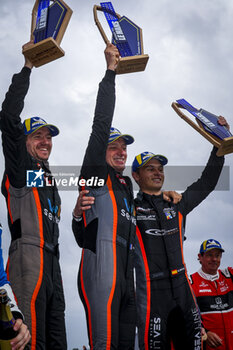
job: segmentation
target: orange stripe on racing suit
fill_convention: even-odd
[[[82,251],[81,265],[80,272],[81,287],[85,301],[87,307],[88,319],[88,327],[90,343],[91,350],[93,349],[93,339],[92,335],[91,316],[91,310],[90,305],[85,289],[83,277],[83,268],[84,252],[84,248]],[[84,226],[86,227],[87,225],[85,212],[83,210],[83,216]],[[83,186],[82,185],[81,190],[85,190],[85,186]]]
[[[38,293],[41,286],[43,275],[43,247],[44,245],[43,228],[42,210],[41,207],[40,200],[37,188],[33,187],[33,193],[35,200],[38,216],[39,223],[40,239],[40,260],[41,258],[40,265],[40,269],[39,276],[34,292],[32,296],[31,305],[31,350],[36,350],[36,317],[35,304]]]
[[[10,183],[8,176],[7,175],[5,185],[7,192],[7,203],[8,211],[10,218],[12,224],[13,224],[13,220],[10,206],[10,195],[9,191]]]
[[[183,250],[182,232],[182,225],[183,217],[181,213],[179,211],[178,214],[179,225],[180,243],[181,247],[182,261],[185,268],[185,274],[190,290],[195,304],[197,309],[199,309],[197,303],[195,295],[191,286],[191,284],[188,276],[186,267],[184,259]],[[203,341],[201,341],[201,350],[203,349]]]
[[[113,281],[111,290],[107,306],[107,343],[106,350],[110,350],[111,344],[111,307],[114,293],[116,284],[116,269],[117,265],[116,252],[116,246],[117,226],[118,214],[116,201],[112,187],[112,183],[109,175],[108,174],[107,184],[106,182],[109,192],[113,205],[113,257]]]
[[[138,227],[136,225],[136,235],[139,241],[141,251],[144,263],[146,275],[147,293],[147,312],[146,316],[145,333],[144,339],[145,345],[145,350],[149,350],[148,339],[149,325],[150,319],[150,315],[151,309],[150,311],[151,303],[151,292],[150,277],[150,273],[148,263],[144,246],[140,231]]]
[[[188,277],[187,271],[184,259],[183,250],[182,233],[182,225],[183,217],[181,213],[179,212],[178,211],[179,223],[179,230],[180,238],[181,252],[183,265],[185,269],[185,274],[187,281],[188,282],[191,293],[192,293],[193,299],[198,310],[198,304],[197,306],[196,298],[194,294],[193,290],[191,286],[190,281]]]
[[[10,184],[8,176],[6,178],[5,186],[7,193],[7,204],[9,216],[12,224],[13,224],[13,220],[10,206],[10,194],[9,190]],[[9,258],[10,260],[9,256],[8,259],[6,269],[7,277],[9,281]],[[17,302],[17,299],[16,300]]]
[[[89,332],[90,344],[91,350],[93,349],[93,342],[92,333],[91,318],[91,314],[90,303],[89,303],[87,295],[85,290],[83,276],[83,267],[84,253],[84,249],[82,250],[81,267],[80,272],[81,286],[83,294],[87,308],[88,312],[88,328]],[[86,227],[86,222],[85,225]]]

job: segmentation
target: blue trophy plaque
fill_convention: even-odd
[[[149,56],[143,53],[142,29],[139,27],[128,18],[124,16],[121,17],[120,15],[116,13],[111,2],[104,2],[100,4],[101,6],[94,5],[93,12],[94,10],[94,19],[102,37],[106,44],[110,42],[105,33],[102,26],[99,21],[97,15],[97,11],[103,11],[109,26],[112,33],[112,43],[118,48],[120,55],[120,59],[116,71],[117,74],[122,74],[126,73],[137,72],[145,70],[146,65],[149,58]]]
[[[59,45],[60,45],[62,39],[72,14],[72,10],[68,6],[63,0],[36,0],[35,4],[32,11],[31,36],[31,40],[35,41],[33,45],[23,51],[23,53],[33,64],[36,67],[43,65],[63,56],[64,56],[64,52]]]
[[[217,155],[220,156],[230,153],[233,153],[233,136],[229,130],[225,126],[221,126],[218,122],[218,116],[215,115],[203,109],[197,109],[184,99],[180,99],[172,103],[172,107],[181,118],[183,119],[211,143],[218,148]],[[196,123],[187,116],[183,111],[184,110],[190,113],[194,118],[195,116]]]

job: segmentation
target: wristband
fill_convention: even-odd
[[[73,219],[77,222],[83,221],[82,220],[82,216],[77,216],[74,214],[74,210],[72,213]]]

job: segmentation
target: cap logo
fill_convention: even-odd
[[[220,245],[217,241],[213,240],[211,241],[206,241],[207,244],[206,245],[207,249],[209,246],[215,245],[216,246],[220,246]]]
[[[27,131],[31,130],[30,129],[30,119],[26,119],[25,122],[25,126]]]
[[[39,129],[45,126],[47,126],[50,131],[51,135],[51,136],[55,136],[59,134],[59,130],[56,126],[49,124],[43,119],[39,117],[31,117],[33,118],[28,118],[23,122],[24,132],[25,135],[28,135],[33,133]]]
[[[109,144],[120,138],[123,138],[124,142],[125,140],[126,145],[130,144],[134,142],[134,140],[132,136],[126,134],[122,134],[118,129],[111,127],[110,129],[110,133],[108,141]]]
[[[220,242],[219,242],[214,239],[207,239],[209,240],[205,240],[201,245],[200,249],[200,253],[203,253],[215,248],[217,248],[221,250],[223,253],[224,251],[224,250],[221,245]]]
[[[111,127],[110,130],[110,134],[121,134],[119,130],[116,128]]]
[[[32,122],[32,126],[34,126],[40,124],[46,124],[44,120],[40,119],[38,119]]]
[[[203,250],[206,250],[207,240],[203,242]]]
[[[141,155],[140,153],[137,157],[136,155],[136,158],[138,162],[139,166],[140,165],[142,164],[142,160]]]
[[[147,153],[143,155],[143,161],[147,160],[148,158],[156,156],[152,153]]]

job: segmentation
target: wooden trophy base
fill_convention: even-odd
[[[135,72],[144,71],[146,67],[149,57],[146,53],[142,55],[131,56],[120,58],[118,65],[116,69],[116,74],[122,74]]]
[[[57,42],[51,37],[48,38],[43,40],[24,50],[23,51],[24,56],[27,58],[32,62],[35,67],[39,67],[45,64],[55,60],[63,56],[64,56],[65,52],[61,49]]]
[[[222,155],[233,153],[233,137],[228,137],[230,138],[225,138],[221,143],[216,154],[219,156],[224,156]]]
[[[224,156],[222,155],[233,153],[233,136],[225,138],[222,140],[217,137],[206,131],[201,123],[197,118],[196,120],[200,128],[203,132],[207,134],[206,136],[202,135],[205,137],[214,145],[218,148],[217,155],[218,156]]]
[[[190,118],[181,111],[182,106],[176,102],[172,102],[172,107],[179,116],[183,119],[211,143],[218,148],[217,155],[218,156],[222,156],[226,154],[233,153],[233,136],[225,138],[222,140],[216,136],[206,131],[203,126],[201,122],[196,118],[197,124],[193,122]]]

